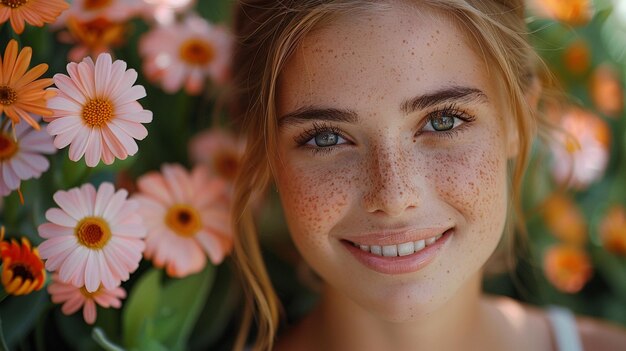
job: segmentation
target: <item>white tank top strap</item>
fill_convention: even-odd
[[[583,351],[582,343],[579,334],[574,314],[568,309],[557,306],[549,306],[547,309],[548,318],[551,324],[553,333],[558,351]]]

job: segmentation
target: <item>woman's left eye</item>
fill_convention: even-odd
[[[422,127],[421,132],[445,133],[453,131],[463,124],[474,122],[475,117],[468,114],[458,109],[454,106],[449,106],[443,109],[430,114],[427,118],[426,124]]]
[[[451,115],[447,115],[439,114],[428,118],[430,119],[423,128],[422,131],[439,132],[443,132],[448,131],[459,126],[465,122],[461,118]]]

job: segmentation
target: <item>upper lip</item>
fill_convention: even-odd
[[[362,234],[355,234],[341,238],[356,244],[365,245],[377,245],[381,246],[402,244],[402,243],[419,241],[438,236],[453,228],[453,226],[448,226],[444,227],[415,227],[391,230],[385,230]]]

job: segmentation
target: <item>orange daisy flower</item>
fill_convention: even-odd
[[[53,23],[61,13],[69,7],[68,3],[62,0],[0,0],[0,24],[10,20],[11,27],[17,34],[21,34],[24,30],[24,22],[36,26],[41,27],[46,23]]]
[[[55,95],[54,91],[44,90],[53,83],[51,78],[37,79],[47,71],[48,65],[44,63],[38,65],[29,70],[28,69],[32,55],[32,49],[29,47],[24,47],[18,54],[18,46],[17,41],[11,40],[7,46],[3,57],[0,64],[0,115],[4,114],[11,120],[13,124],[19,123],[21,118],[38,131],[40,127],[36,120],[31,117],[29,113],[44,116],[52,116],[52,111],[47,106],[47,99]],[[0,0],[3,5],[6,1]]]
[[[626,208],[620,205],[612,206],[603,219],[600,225],[600,234],[603,246],[609,251],[617,254],[626,256]]]
[[[584,246],[587,240],[587,224],[584,215],[573,199],[563,194],[555,193],[545,200],[543,207],[543,216],[548,228],[553,235],[566,243],[581,247]]]
[[[27,238],[22,238],[21,243],[21,247],[15,240],[7,241],[3,241],[5,231],[3,227],[0,231],[0,256],[3,264],[2,268],[1,281],[7,293],[13,295],[25,295],[37,290],[40,290],[44,285],[46,274],[43,263],[39,255],[37,248],[32,248],[30,243]]]
[[[125,22],[115,22],[103,17],[98,17],[94,19],[86,21],[81,20],[71,15],[66,21],[67,30],[60,32],[58,36],[59,40],[65,43],[75,45],[68,54],[69,60],[77,62],[81,61],[84,57],[89,56],[95,59],[102,53],[111,53],[112,49],[121,47],[126,41],[126,39],[129,34],[129,25]]]
[[[545,276],[551,284],[559,290],[566,293],[576,293],[580,291],[592,276],[593,272],[590,259],[588,255],[583,249],[567,245],[558,244],[552,247],[547,250],[544,255],[543,267]]]

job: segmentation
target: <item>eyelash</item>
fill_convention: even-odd
[[[454,127],[450,130],[434,132],[426,131],[442,138],[449,138],[451,139],[457,136],[465,127],[477,118],[457,108],[456,104],[449,104],[440,109],[434,111],[428,114],[426,121],[421,127],[422,128],[429,123],[436,117],[441,116],[449,116],[460,119],[463,123],[458,127]],[[306,143],[319,134],[326,133],[335,134],[344,139],[348,139],[346,137],[339,128],[324,122],[314,122],[313,127],[294,137],[294,140],[298,145],[303,147]],[[328,146],[326,147],[307,147],[315,155],[322,153],[327,154],[333,151],[338,146]],[[418,135],[423,133],[420,128]]]

